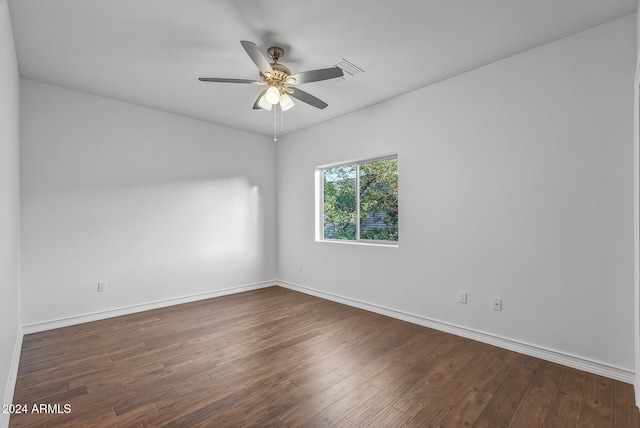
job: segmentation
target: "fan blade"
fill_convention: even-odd
[[[341,77],[343,76],[343,71],[338,67],[333,67],[329,68],[312,70],[291,75],[290,78],[295,79],[295,82],[291,82],[297,84],[307,83],[331,79]]]
[[[266,92],[268,90],[264,89],[266,90],[262,91],[256,100],[253,106],[253,109],[256,110],[263,109],[259,106],[259,102],[261,98]]]
[[[326,108],[329,105],[316,97],[308,93],[297,88],[290,88],[293,92],[290,93],[290,96],[317,108],[322,109]]]
[[[267,72],[273,73],[273,70],[267,57],[263,54],[255,43],[248,41],[240,41],[245,50],[252,60],[263,74]]]
[[[209,82],[231,83],[244,83],[242,84],[258,83],[260,83],[254,80],[245,79],[225,78],[199,78],[200,81]]]

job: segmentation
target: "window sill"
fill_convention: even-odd
[[[316,242],[323,243],[340,244],[353,245],[368,246],[387,247],[396,248],[400,245],[397,241],[393,242],[377,241],[355,240],[326,239],[316,239]]]

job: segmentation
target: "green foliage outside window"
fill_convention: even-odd
[[[363,164],[360,167],[360,238],[373,240],[398,241],[398,192],[397,159],[387,159]]]
[[[398,191],[397,158],[393,158],[354,164],[344,165],[323,170],[324,203],[323,207],[324,221],[323,234],[325,239],[356,240],[398,241]],[[357,211],[356,205],[359,198],[359,218],[356,222]]]
[[[346,165],[341,167],[330,168],[323,171],[324,185],[324,239],[337,239],[356,240],[356,165]]]

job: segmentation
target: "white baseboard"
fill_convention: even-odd
[[[26,325],[22,326],[24,334],[34,333],[89,322],[155,309],[217,297],[264,288],[277,285],[276,281],[261,282],[231,287],[209,292],[180,297],[135,305],[97,312]]]
[[[23,333],[22,329],[18,329],[17,335],[14,346],[9,374],[5,388],[3,400],[1,404],[11,404],[13,400],[20,358],[23,339]],[[0,413],[0,428],[7,428],[9,425],[10,413]]]
[[[279,285],[286,288],[362,309],[412,323],[492,345],[566,366],[624,382],[634,384],[635,378],[635,372],[560,352],[483,332],[420,316],[330,293],[284,281],[278,281]]]
[[[11,371],[14,385],[19,360],[20,350],[22,343],[22,333],[27,334],[125,315],[190,302],[269,287],[278,285],[286,288],[387,316],[449,333],[563,365],[592,373],[631,384],[635,384],[635,372],[530,344],[480,331],[377,305],[284,281],[274,280],[226,288],[210,292],[125,307],[94,313],[37,323],[23,326],[17,350],[14,354],[15,371]],[[13,391],[13,387],[7,386],[7,391]]]

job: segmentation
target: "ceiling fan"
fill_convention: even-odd
[[[248,41],[241,41],[242,46],[260,71],[260,80],[225,78],[199,78],[200,81],[209,82],[256,84],[268,87],[260,93],[252,109],[265,109],[270,111],[274,106],[279,104],[283,112],[294,106],[293,98],[320,109],[326,108],[328,104],[314,96],[300,89],[295,85],[343,77],[343,71],[337,66],[292,74],[288,68],[278,62],[284,55],[284,50],[276,46],[269,48],[268,53],[271,61],[264,55],[255,43]]]

